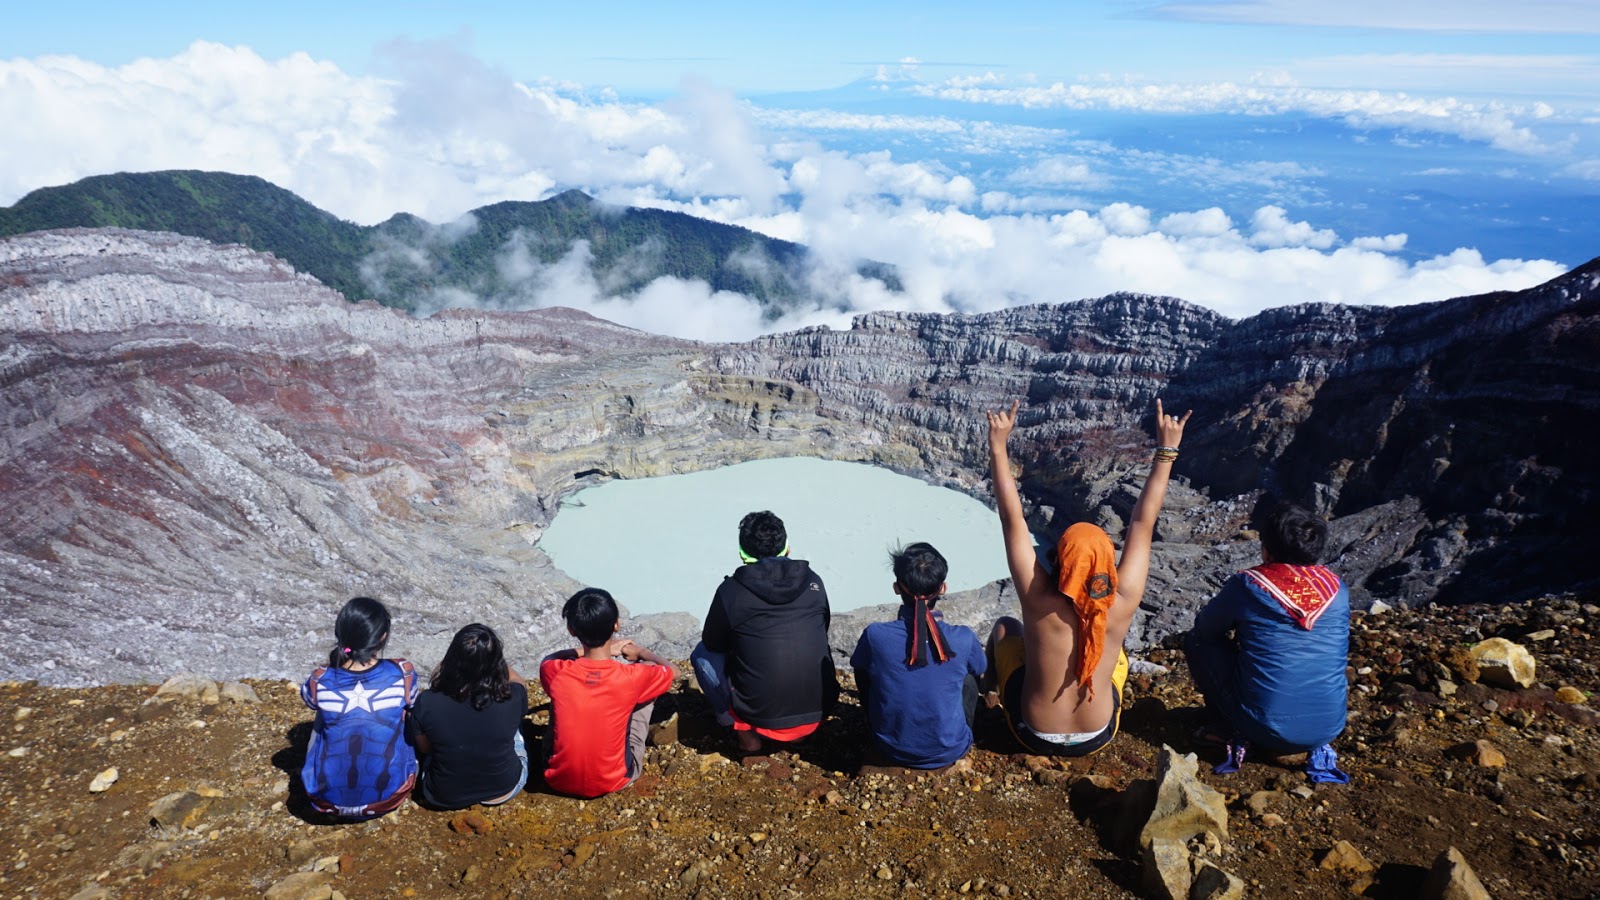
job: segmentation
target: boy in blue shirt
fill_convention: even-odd
[[[874,623],[866,627],[851,658],[860,696],[877,749],[890,764],[931,770],[951,765],[966,755],[973,741],[971,726],[978,698],[978,680],[987,666],[983,647],[970,627],[946,624],[933,606],[946,590],[947,560],[930,544],[919,542],[893,552],[894,590],[902,599],[902,608],[894,621]]]

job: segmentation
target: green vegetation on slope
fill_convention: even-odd
[[[296,195],[258,177],[199,171],[146,172],[88,177],[71,185],[34,190],[9,208],[0,208],[0,236],[46,229],[77,227],[114,227],[179,233],[221,243],[236,243],[273,254],[356,300],[367,296],[357,272],[357,263],[372,250],[369,230],[340,219],[313,206]]]
[[[801,245],[766,237],[745,229],[663,210],[605,207],[577,190],[540,202],[503,202],[477,209],[458,222],[438,227],[404,212],[372,228],[349,223],[262,179],[219,172],[169,171],[95,176],[70,185],[36,190],[0,212],[0,236],[65,227],[114,227],[173,232],[272,253],[353,299],[371,298],[405,310],[441,305],[448,294],[465,291],[487,306],[516,307],[541,285],[538,273],[571,253],[584,241],[595,279],[604,294],[628,296],[663,275],[705,283],[714,290],[739,292],[758,299],[771,319],[800,304],[840,304],[840,297],[819,297],[807,286],[808,250]],[[902,288],[892,267],[867,261],[856,271],[897,291]]]

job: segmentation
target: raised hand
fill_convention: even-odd
[[[991,448],[997,447],[1003,449],[1015,425],[1017,414],[1020,404],[1020,400],[1014,400],[1009,411],[990,412],[986,413],[989,432],[989,441]]]
[[[1157,398],[1155,402],[1156,406],[1156,426],[1158,447],[1178,448],[1181,442],[1184,427],[1192,414],[1192,410],[1185,411],[1181,418],[1165,415],[1161,399]]]

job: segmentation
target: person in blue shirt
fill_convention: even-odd
[[[1327,541],[1327,523],[1306,509],[1266,496],[1251,515],[1261,540],[1263,563],[1232,576],[1213,599],[1199,611],[1183,645],[1194,681],[1204,698],[1210,721],[1208,738],[1229,744],[1228,758],[1216,771],[1236,771],[1248,746],[1279,754],[1308,752],[1307,772],[1317,781],[1344,781],[1330,743],[1346,726],[1348,642],[1350,618],[1348,590],[1335,573],[1317,564]]]
[[[878,753],[889,763],[911,768],[936,769],[950,766],[965,756],[974,741],[971,728],[979,695],[978,678],[987,670],[984,648],[970,627],[946,624],[934,605],[946,590],[947,561],[932,545],[920,541],[895,551],[891,556],[896,581],[892,587],[903,603],[894,621],[873,623],[865,629],[851,657],[860,697]]]
[[[380,657],[390,633],[391,617],[385,605],[373,598],[355,597],[343,605],[334,624],[335,643],[327,666],[317,668],[300,688],[303,702],[316,713],[301,777],[310,804],[317,812],[343,820],[369,819],[393,810],[405,802],[416,782],[419,765],[406,733],[407,714],[419,696],[414,666],[405,659]]]

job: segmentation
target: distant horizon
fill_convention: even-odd
[[[527,302],[576,306],[623,323],[693,321],[679,336],[722,340],[840,320],[869,308],[972,312],[1128,291],[1181,297],[1235,318],[1273,307],[1312,301],[1391,305],[1530,287],[1600,254],[1600,6],[1541,0],[1511,7],[1480,0],[1349,3],[1315,9],[1289,0],[1099,0],[1066,8],[1031,1],[985,12],[952,3],[821,4],[796,12],[717,4],[668,13],[641,5],[538,9],[492,0],[465,6],[285,3],[268,11],[184,2],[145,7],[70,0],[15,11],[0,39],[0,115],[27,139],[0,145],[0,206],[33,190],[111,172],[198,169],[257,175],[346,220],[371,225],[404,211],[445,228],[474,207],[580,190],[605,203],[680,211],[810,246],[819,257],[812,293],[843,299],[845,313],[819,306],[768,323],[747,299],[692,282],[660,280],[629,300],[582,281],[583,248],[530,276],[553,286]],[[902,295],[850,275],[852,258],[881,259],[905,274]],[[473,297],[441,296],[438,305],[471,304]]]

